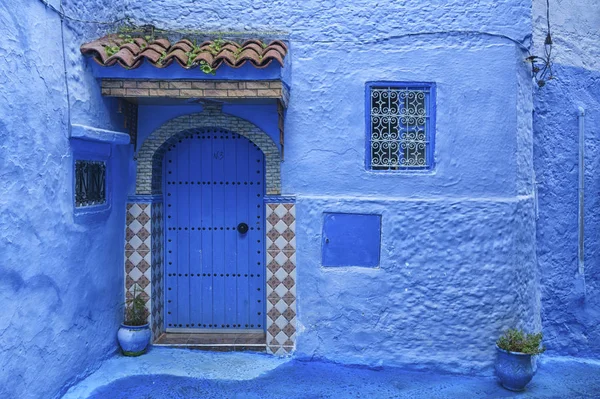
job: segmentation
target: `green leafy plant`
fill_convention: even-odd
[[[131,35],[127,34],[120,34],[117,36],[123,40],[123,43],[134,43],[134,39]]]
[[[545,347],[541,345],[541,343],[543,336],[541,332],[532,334],[526,333],[522,330],[518,329],[509,329],[497,340],[496,344],[501,349],[512,352],[518,352],[533,355],[539,355],[545,351]]]
[[[187,62],[187,67],[189,68],[193,66],[194,64],[195,55],[192,50],[191,52],[187,52],[184,54],[188,57]]]
[[[234,54],[235,59],[238,59],[240,56],[243,50],[241,47],[239,47],[233,52],[233,56]]]
[[[133,297],[125,302],[125,317],[124,324],[130,326],[141,326],[147,323],[147,319],[149,314],[148,310],[146,309],[145,302],[142,296],[140,295],[142,291],[135,283],[134,288]]]
[[[205,61],[203,60],[201,60],[199,64],[199,67],[202,72],[206,74],[210,74],[214,75],[216,74],[216,70]]]
[[[158,65],[162,65],[167,55],[166,51],[163,51],[158,61],[157,62]]]
[[[216,38],[218,39],[213,40],[211,44],[209,46],[210,51],[212,55],[216,55],[219,53],[223,46],[226,42],[220,38]]]
[[[119,51],[120,47],[116,45],[112,46],[105,46],[104,48],[106,53],[108,57],[110,57],[117,53]]]

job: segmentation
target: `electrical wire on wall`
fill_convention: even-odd
[[[540,88],[544,86],[550,80],[554,78],[552,67],[552,51],[553,43],[551,35],[550,20],[550,7],[549,0],[546,0],[546,6],[547,28],[546,37],[544,43],[544,55],[542,56],[531,55],[527,59],[532,65],[532,71],[534,79]]]

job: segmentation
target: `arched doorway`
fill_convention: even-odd
[[[165,327],[167,332],[263,332],[265,328],[265,290],[264,231],[265,157],[259,147],[242,135],[224,129],[209,128],[188,130],[176,135],[178,140],[173,140],[164,153],[162,176],[163,180],[164,234]]]

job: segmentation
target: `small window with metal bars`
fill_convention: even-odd
[[[369,133],[367,164],[368,169],[379,171],[416,170],[431,169],[433,165],[434,84],[428,83],[374,83],[368,85],[367,92],[368,97]]]
[[[105,204],[107,200],[106,197],[106,162],[102,161],[80,160],[75,160],[75,206],[78,208]]]

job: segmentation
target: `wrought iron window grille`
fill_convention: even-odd
[[[371,170],[384,171],[430,169],[433,165],[432,140],[432,92],[433,86],[429,84],[417,85],[376,85],[370,86],[369,95],[370,116],[369,159],[368,165]]]
[[[75,203],[76,207],[84,207],[106,204],[106,162],[102,161],[76,160],[75,165]]]

